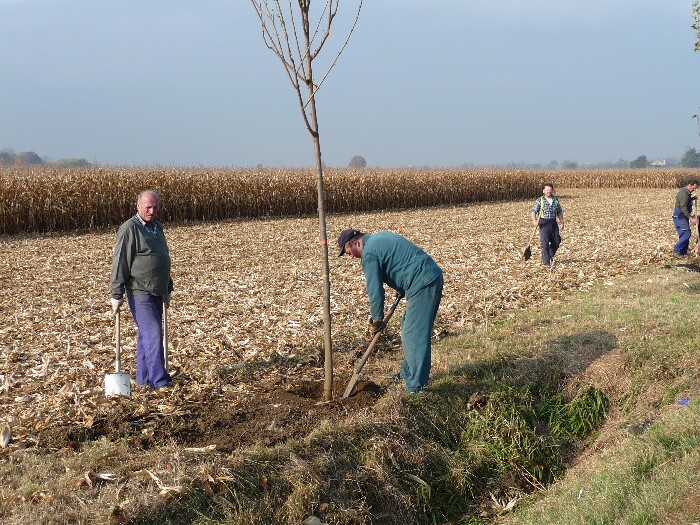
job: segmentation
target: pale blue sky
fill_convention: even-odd
[[[349,46],[317,96],[323,158],[327,166],[345,166],[354,155],[362,155],[370,166],[458,166],[464,164],[542,163],[569,160],[584,164],[619,159],[681,157],[688,147],[700,148],[697,120],[690,117],[700,109],[700,53],[695,53],[690,0],[366,0]],[[50,159],[81,157],[103,164],[217,166],[313,166],[312,143],[290,85],[277,58],[263,44],[257,18],[249,0],[0,0],[0,149],[31,150]],[[325,62],[332,58],[355,12],[356,0],[342,0],[336,38],[325,51]]]

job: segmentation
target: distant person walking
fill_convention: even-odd
[[[564,230],[564,217],[562,207],[558,199],[554,194],[554,187],[552,183],[547,183],[543,185],[542,196],[537,199],[534,203],[531,212],[531,219],[534,228],[539,225],[542,256],[542,261],[544,265],[550,266],[561,243],[560,231]]]
[[[678,241],[673,248],[673,255],[680,258],[687,256],[691,233],[690,225],[696,225],[699,220],[691,215],[692,202],[696,199],[691,195],[698,187],[698,181],[692,178],[685,186],[680,188],[676,195],[673,216],[673,222],[679,237]]]
[[[171,385],[171,378],[165,367],[163,348],[163,330],[162,326],[163,306],[169,307],[173,283],[170,275],[171,269],[171,259],[162,226],[156,219],[160,205],[160,197],[156,192],[148,190],[139,194],[137,200],[137,213],[119,227],[113,252],[111,279],[111,304],[115,316],[124,302],[124,294],[138,329],[136,360],[136,384],[150,386],[153,390]]]
[[[385,298],[384,283],[406,297],[407,305],[402,321],[402,341],[405,357],[401,365],[400,376],[405,382],[405,389],[412,395],[427,387],[431,365],[431,340],[434,322],[442,296],[443,284],[443,271],[428,254],[402,236],[388,232],[380,232],[369,234],[351,228],[343,231],[338,238],[339,256],[347,254],[352,258],[360,258],[366,282],[366,290],[370,304],[370,331],[375,334],[384,328],[384,304]]]

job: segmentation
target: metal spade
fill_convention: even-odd
[[[373,349],[397,307],[403,295],[399,293],[390,308],[384,320],[385,324],[383,329],[374,334],[373,338],[359,361],[353,374],[342,396],[343,399],[349,397],[352,393],[355,386],[360,376],[360,374]]]
[[[118,310],[115,317],[116,347],[115,373],[105,374],[105,395],[108,397],[116,395],[130,397],[131,393],[131,378],[129,373],[121,372],[121,341],[120,318],[120,311]]]

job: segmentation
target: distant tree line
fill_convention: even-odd
[[[573,170],[582,168],[587,169],[614,169],[658,167],[682,167],[691,168],[700,167],[700,154],[693,148],[689,148],[679,162],[677,158],[671,157],[650,162],[644,154],[631,161],[621,159],[590,164],[579,165],[579,163],[566,159],[560,162],[553,160],[546,164],[536,163],[512,162],[501,165],[479,165],[469,162],[461,164],[458,168],[476,168],[480,167],[518,169]],[[354,155],[348,163],[348,168],[367,168],[367,163],[365,158],[359,155]],[[430,169],[430,166],[411,166],[415,168]]]
[[[689,148],[681,158],[679,165],[686,168],[695,168],[700,167],[700,153],[696,152],[695,148]],[[630,168],[644,168],[654,166],[654,163],[648,161],[646,155],[642,155],[629,163]],[[672,166],[676,165],[676,162],[664,162],[663,166]]]
[[[55,162],[50,162],[46,159],[42,159],[38,154],[32,151],[16,153],[11,148],[7,148],[0,151],[0,166],[25,165],[33,165],[50,164],[63,167],[86,167],[91,165],[85,158],[74,158],[60,159]]]

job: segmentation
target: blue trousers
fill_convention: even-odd
[[[147,385],[154,389],[169,385],[172,379],[165,368],[163,348],[163,336],[162,319],[163,297],[146,294],[127,294],[128,304],[138,329],[136,360],[136,385]]]
[[[556,219],[540,219],[540,235],[542,258],[542,263],[549,265],[554,257],[560,245],[561,240],[558,223],[557,223]]]
[[[407,304],[405,312],[402,318],[402,343],[404,348],[405,358],[402,363],[400,375],[404,379],[406,390],[412,393],[416,393],[427,386],[431,367],[431,340],[434,322],[442,296],[443,284],[443,277],[439,276],[434,282],[420,290],[417,294],[407,297]]]
[[[675,245],[673,250],[675,254],[687,255],[689,244],[691,237],[691,231],[688,218],[683,215],[678,216],[674,215],[673,218],[674,225],[678,234],[679,238],[678,242]]]

